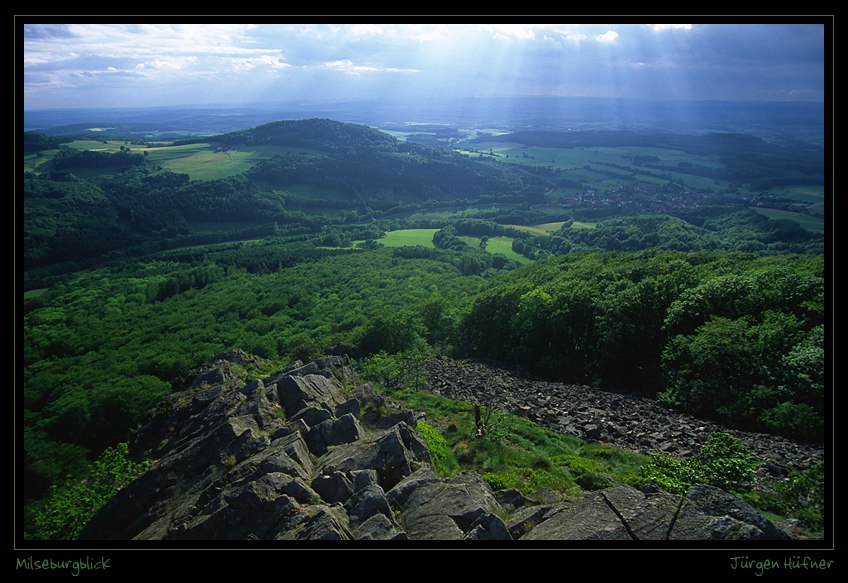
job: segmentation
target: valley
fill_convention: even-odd
[[[375,385],[392,391],[391,367],[416,358],[437,371],[435,391],[464,403],[496,399],[543,428],[649,455],[664,451],[685,460],[714,433],[729,431],[759,455],[776,455],[767,486],[816,469],[829,429],[825,341],[829,329],[824,258],[828,221],[822,147],[729,132],[672,133],[588,128],[573,131],[481,126],[418,126],[388,133],[372,126],[309,118],[213,131],[137,132],[119,124],[99,124],[96,140],[88,134],[26,133],[22,145],[21,208],[24,226],[21,243],[23,481],[30,523],[68,476],[83,476],[100,454],[129,439],[163,399],[190,380],[193,368],[222,351],[238,348],[265,360],[273,368],[343,350]],[[540,380],[521,380],[488,370],[467,381],[469,362],[446,358],[490,361],[521,368]],[[643,427],[618,415],[626,397],[606,397],[625,389],[657,427]],[[803,518],[812,530],[821,529],[821,509],[800,509],[782,498],[762,505]],[[493,476],[527,469],[488,467]],[[567,403],[579,398],[578,416]]]

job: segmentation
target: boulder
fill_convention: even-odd
[[[411,540],[461,540],[477,528],[476,537],[494,537],[509,538],[509,533],[497,514],[500,508],[488,485],[476,473],[462,473],[448,480],[432,480],[425,474],[402,485],[398,494],[389,493],[388,499],[399,508],[403,527]]]
[[[255,537],[260,539],[269,538],[279,529],[288,529],[287,522],[288,518],[299,506],[290,496],[281,493],[274,487],[272,475],[265,475],[261,480],[253,481],[222,494],[207,505],[196,518],[179,524],[170,530],[165,538],[181,540],[209,540],[213,539],[242,540]]]
[[[346,502],[354,492],[354,486],[344,473],[337,471],[330,474],[321,474],[312,481],[311,485],[312,489],[320,495],[321,499],[329,504],[342,503]]]
[[[350,530],[346,515],[341,509],[320,505],[311,507],[306,512],[308,517],[285,532],[280,532],[274,537],[278,540],[303,540],[318,541],[351,540],[353,536]]]
[[[359,490],[345,502],[344,507],[349,518],[350,523],[354,526],[361,524],[376,514],[380,514],[384,516],[392,522],[394,522],[393,513],[382,489],[379,485],[371,485]]]
[[[788,539],[787,535],[750,504],[716,487],[698,484],[691,487],[686,495],[686,499],[694,504],[700,512],[713,516],[727,516],[753,526],[762,531],[762,536],[756,537],[768,540],[775,540]]]
[[[305,435],[305,439],[310,451],[317,456],[321,456],[325,454],[330,446],[355,442],[363,435],[363,431],[355,417],[350,413],[338,419],[328,419],[311,428]]]
[[[315,374],[307,374],[300,376],[284,376],[277,381],[278,395],[287,415],[293,416],[301,410],[307,407],[314,407],[325,408],[332,412],[337,406],[347,400],[342,394],[343,387],[333,378],[329,379],[327,377]]]
[[[324,421],[332,419],[333,417],[332,413],[325,408],[309,406],[299,411],[288,420],[294,422],[302,419],[308,428],[314,427]]]
[[[525,529],[522,540],[762,540],[779,540],[783,534],[755,511],[740,507],[741,500],[735,502],[715,492],[698,489],[694,492],[695,500],[660,492],[647,494],[626,485],[594,492],[579,499],[565,501],[551,507],[544,515],[534,514],[531,519],[540,521],[534,528],[528,529],[515,519],[510,521],[510,531],[514,534]],[[528,521],[532,509],[528,509],[520,519]],[[726,515],[728,511],[736,516]]]
[[[321,468],[324,473],[335,471],[349,471],[363,469],[371,469],[376,471],[379,483],[384,490],[390,489],[402,479],[412,473],[413,467],[424,460],[418,459],[413,451],[406,447],[398,425],[373,438],[360,440],[354,443],[339,445],[326,455],[321,464]]]
[[[336,417],[340,417],[346,414],[351,414],[358,417],[360,414],[362,406],[358,398],[352,398],[337,406],[335,412]]]
[[[382,514],[378,513],[373,515],[362,523],[355,527],[353,531],[353,537],[357,540],[378,540],[382,541],[395,540],[408,540],[408,537],[401,527],[394,521],[386,517]]]

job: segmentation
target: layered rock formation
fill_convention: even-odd
[[[359,384],[346,356],[327,357],[305,365],[298,363],[259,381],[245,382],[235,372],[245,365],[230,360],[246,358],[241,352],[215,358],[197,376],[191,386],[164,399],[150,421],[138,431],[130,448],[133,455],[153,460],[149,469],[117,494],[88,524],[80,538],[91,540],[143,539],[168,540],[444,540],[579,539],[583,540],[776,539],[786,536],[753,508],[721,490],[697,486],[684,498],[662,493],[644,493],[624,485],[553,504],[534,503],[515,491],[494,492],[477,474],[468,472],[446,479],[436,477],[429,464],[429,450],[416,429],[416,415],[393,407],[366,385]]]

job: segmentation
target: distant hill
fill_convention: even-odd
[[[563,131],[555,130],[523,130],[506,134],[482,136],[470,142],[472,146],[482,144],[500,143],[549,148],[637,147],[662,148],[682,151],[692,155],[720,162],[724,168],[715,168],[708,165],[689,165],[684,168],[664,166],[646,157],[639,165],[660,170],[680,171],[716,179],[735,181],[758,189],[796,183],[801,180],[823,183],[824,147],[798,143],[791,145],[773,143],[753,135],[729,132],[694,134],[673,133],[656,131],[616,130]]]
[[[489,160],[470,158],[450,150],[401,141],[381,131],[365,126],[321,119],[273,122],[247,130],[225,134],[206,140],[230,148],[263,145],[283,146],[308,150],[278,155],[257,165],[246,174],[270,186],[285,188],[298,183],[339,190],[344,196],[365,200],[372,199],[437,200],[454,199],[511,202],[540,201],[551,186],[549,176],[531,169],[494,163]]]
[[[399,205],[418,206],[430,201],[467,203],[488,202],[523,204],[542,200],[551,184],[546,172],[470,157],[445,149],[404,142],[370,127],[322,119],[277,122],[201,140],[226,150],[267,145],[282,146],[282,153],[261,161],[242,174],[216,180],[190,180],[187,175],[166,171],[144,156],[60,149],[47,173],[26,172],[24,183],[26,266],[30,267],[95,258],[107,252],[183,236],[183,244],[197,244],[191,222],[273,224],[316,231],[329,222],[341,222],[345,213],[361,220],[374,217]],[[26,141],[35,149],[56,146],[59,141],[32,132]]]

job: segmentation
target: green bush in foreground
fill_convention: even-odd
[[[489,484],[492,489],[496,490],[514,488],[526,495],[542,488],[547,488],[573,494],[579,491],[572,483],[566,475],[560,472],[551,471],[541,468],[525,468],[511,468],[498,472],[489,472],[482,475],[483,480]]]
[[[431,456],[431,464],[435,473],[440,476],[452,476],[460,471],[459,465],[451,449],[439,431],[424,421],[418,421],[417,426],[427,445]]]
[[[126,443],[121,443],[112,448],[106,449],[90,467],[86,476],[82,479],[68,479],[64,484],[51,486],[48,498],[33,511],[33,522],[34,530],[30,538],[40,539],[69,540],[76,539],[86,524],[102,506],[106,504],[121,488],[143,472],[147,466],[147,462],[135,463],[127,457],[128,448]]]
[[[716,432],[711,435],[699,454],[682,460],[678,460],[663,452],[652,455],[642,469],[642,476],[647,481],[653,482],[663,489],[683,496],[693,484],[699,483],[712,485],[732,493],[744,492],[755,476],[755,470],[760,464],[753,459],[749,450],[740,440],[726,433]]]
[[[742,497],[762,509],[779,515],[798,519],[807,528],[813,531],[820,532],[823,528],[824,496],[824,463],[818,463],[803,471],[794,470],[788,477],[778,483],[772,491],[752,493]]]

